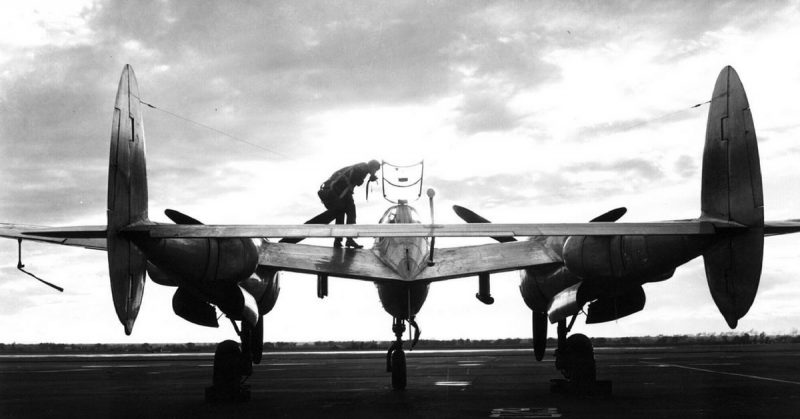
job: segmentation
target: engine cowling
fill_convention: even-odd
[[[148,260],[162,270],[178,276],[182,281],[208,283],[218,281],[235,283],[249,277],[255,272],[258,262],[258,252],[254,243],[249,239],[232,238],[224,239],[157,239],[147,238],[137,239],[133,240],[146,256]]]
[[[271,311],[274,307],[277,301],[280,291],[279,281],[280,277],[280,272],[274,269],[262,267],[258,267],[255,274],[246,280],[239,283],[242,287],[253,295],[258,305],[259,314],[263,315]]]
[[[708,238],[691,236],[569,236],[564,244],[562,254],[565,266],[569,271],[582,278],[612,278],[616,279],[633,278],[662,278],[665,272],[669,272],[678,266],[700,255],[710,243]]]

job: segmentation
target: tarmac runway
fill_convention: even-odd
[[[252,400],[246,403],[210,404],[204,402],[204,388],[211,384],[212,354],[147,355],[143,356],[94,355],[80,356],[0,356],[0,418],[33,417],[226,417],[422,418],[517,418],[550,417],[579,418],[593,417],[622,418],[630,417],[669,418],[720,417],[800,417],[800,345],[750,345],[742,346],[632,348],[596,348],[598,379],[614,381],[612,398],[582,397],[550,393],[549,379],[560,378],[549,352],[543,363],[534,361],[532,350],[418,351],[408,352],[408,389],[400,392],[391,390],[390,375],[385,372],[385,352],[315,353],[266,353],[250,380]]]

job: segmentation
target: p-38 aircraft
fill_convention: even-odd
[[[755,298],[761,273],[764,236],[800,232],[800,219],[765,223],[759,156],[753,121],[743,86],[733,68],[725,67],[718,76],[710,102],[702,169],[701,210],[697,219],[639,223],[616,223],[626,209],[614,209],[586,223],[538,224],[494,224],[467,208],[454,207],[466,224],[423,224],[410,204],[401,201],[388,209],[378,225],[328,225],[332,218],[322,214],[300,225],[205,225],[191,217],[169,209],[165,214],[176,224],[162,224],[149,221],[145,145],[140,97],[133,69],[126,64],[122,72],[113,113],[108,182],[107,225],[94,226],[48,227],[0,223],[0,236],[20,241],[28,240],[107,251],[113,305],[127,335],[131,332],[141,304],[146,275],[160,285],[177,287],[172,303],[176,315],[202,326],[218,327],[217,308],[230,319],[241,341],[220,342],[215,353],[213,386],[206,390],[207,399],[247,397],[242,381],[252,374],[252,364],[261,362],[263,346],[263,316],[271,311],[279,295],[279,275],[282,270],[318,275],[318,296],[326,296],[328,276],[370,281],[376,284],[380,301],[392,319],[396,340],[386,353],[393,389],[405,389],[407,380],[403,337],[407,323],[417,330],[412,345],[419,338],[415,317],[425,302],[431,283],[461,277],[478,276],[478,300],[491,305],[489,274],[515,270],[521,272],[521,294],[532,312],[533,349],[536,360],[544,358],[548,323],[557,324],[556,366],[574,386],[595,382],[595,366],[592,343],[584,334],[569,334],[576,317],[585,310],[587,324],[611,321],[641,311],[646,303],[642,284],[670,279],[677,267],[702,255],[710,292],[723,317],[732,329],[748,311]],[[298,244],[304,238],[375,237],[373,249],[347,249]],[[435,249],[436,237],[491,237],[499,243]]]

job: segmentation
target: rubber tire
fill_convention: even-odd
[[[239,344],[232,340],[225,340],[217,345],[214,357],[213,378],[213,385],[218,388],[237,388],[241,380],[241,373],[240,375],[242,353]]]
[[[392,388],[395,390],[405,390],[407,383],[407,378],[406,359],[404,351],[401,348],[393,352],[391,357],[392,367]]]
[[[592,383],[596,381],[596,366],[594,358],[593,347],[591,341],[586,335],[580,334],[573,334],[566,339],[564,355],[566,358],[565,366],[567,378],[578,383]]]

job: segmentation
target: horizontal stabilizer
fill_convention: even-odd
[[[104,235],[98,237],[98,232],[90,230],[78,237],[73,237],[73,234],[67,235],[54,235],[52,236],[38,233],[45,231],[52,231],[53,227],[13,224],[0,224],[0,237],[40,242],[84,248],[96,250],[106,250],[106,239]],[[86,230],[86,227],[78,227],[82,230]],[[101,226],[104,230],[105,226]]]
[[[611,222],[591,223],[513,224],[373,224],[351,225],[163,225],[144,224],[130,226],[121,230],[126,234],[146,234],[154,238],[230,238],[234,237],[263,238],[381,237],[514,237],[537,236],[568,236],[572,235],[593,236],[624,235],[714,235],[720,230],[736,230],[744,228],[736,223],[721,221],[711,221],[689,220],[646,223],[615,223]]]
[[[764,235],[767,236],[780,235],[793,233],[800,232],[800,220],[786,220],[784,221],[766,221],[764,224]]]
[[[37,228],[22,232],[23,234],[43,237],[60,238],[64,239],[71,238],[93,239],[98,238],[106,239],[107,231],[106,226],[76,226],[72,227],[49,227]]]

